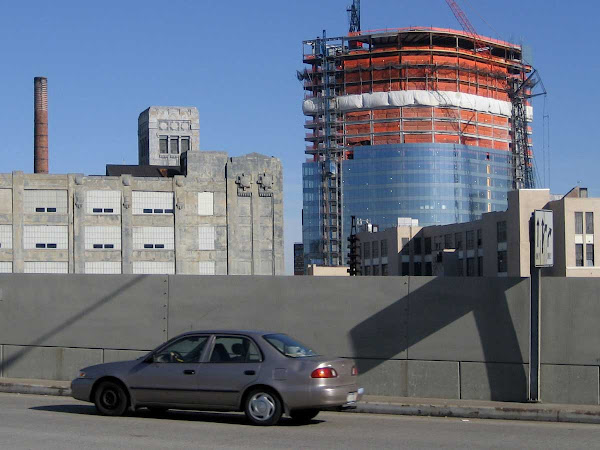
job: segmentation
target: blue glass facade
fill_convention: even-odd
[[[351,216],[369,220],[383,229],[396,226],[398,217],[410,217],[418,220],[421,226],[471,221],[480,218],[482,213],[490,211],[502,211],[507,209],[507,193],[512,187],[511,156],[510,152],[455,144],[396,144],[358,147],[353,147],[354,158],[343,162],[342,166],[344,231],[342,244],[344,253],[350,229]],[[303,239],[306,263],[323,264],[318,254],[321,236],[319,163],[314,162],[303,164]]]

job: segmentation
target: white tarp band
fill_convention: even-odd
[[[508,117],[512,115],[512,104],[508,102],[466,93],[447,91],[403,90],[404,91],[379,92],[340,96],[332,101],[331,108],[342,112],[359,111],[365,109],[375,109],[396,107],[413,106],[458,107],[475,111]],[[303,106],[303,114],[315,114],[322,110],[322,100],[318,98],[304,99]],[[533,110],[532,106],[526,106],[527,121],[533,121]]]

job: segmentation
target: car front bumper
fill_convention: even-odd
[[[90,378],[77,378],[72,381],[71,386],[71,396],[76,399],[89,402],[92,401],[91,397],[91,393],[93,385],[95,380]]]

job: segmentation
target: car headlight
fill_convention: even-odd
[[[82,370],[79,374],[79,378],[84,378],[86,377],[86,373],[83,371]]]

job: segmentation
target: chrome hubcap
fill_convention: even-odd
[[[105,407],[109,409],[113,409],[116,405],[118,400],[118,396],[117,395],[114,391],[110,390],[105,390],[102,396],[102,402]]]
[[[271,418],[275,412],[276,406],[274,398],[270,394],[266,393],[257,393],[250,398],[249,405],[249,412],[254,419],[259,420],[267,420]]]

